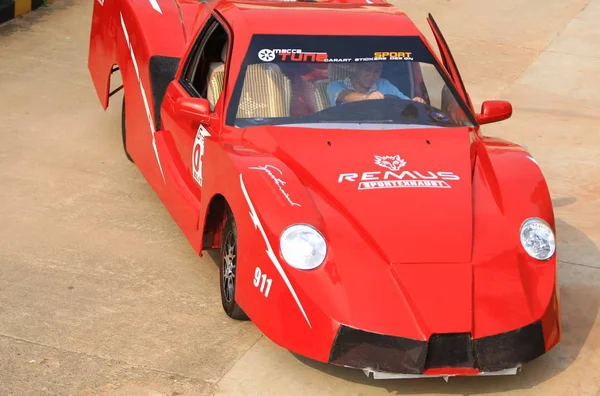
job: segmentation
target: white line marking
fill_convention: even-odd
[[[147,117],[151,131],[152,135],[152,144],[158,164],[163,180],[166,184],[166,182],[157,148],[156,144],[155,135],[155,128],[153,123],[149,105],[144,87],[143,86],[140,76],[136,58],[133,49],[129,40],[129,36],[127,30],[123,17],[121,12],[120,16],[121,18],[121,23],[126,41],[129,48],[132,60],[139,84],[146,112]]]
[[[266,252],[286,284],[297,304],[309,326],[312,328],[311,324],[290,282],[281,265],[277,259],[262,226],[248,194],[243,179],[241,172],[240,174],[240,184],[245,197],[250,209],[250,216],[256,228],[258,228],[265,242],[267,248]]]
[[[154,9],[158,12],[162,14],[162,11],[157,1],[158,0],[149,0],[150,3]]]

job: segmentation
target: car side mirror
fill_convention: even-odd
[[[203,124],[210,124],[215,118],[210,109],[210,105],[207,99],[199,98],[181,97],[176,100],[175,105],[175,109],[176,113],[191,120],[198,121]]]
[[[481,109],[481,113],[476,115],[476,119],[479,125],[497,122],[508,119],[512,116],[512,106],[510,102],[504,101],[486,101],[482,103]]]

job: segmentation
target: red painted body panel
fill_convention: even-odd
[[[475,223],[475,232],[473,262],[475,278],[474,289],[474,336],[481,337],[497,333],[499,329],[520,327],[542,317],[551,300],[556,278],[556,267],[555,256],[548,262],[540,263],[530,259],[521,247],[518,234],[510,231],[518,228],[526,217],[538,217],[544,219],[554,228],[554,217],[548,188],[538,167],[523,149],[499,140],[485,138],[485,150],[480,150],[475,172],[475,212],[479,218]]]
[[[430,376],[450,375],[463,376],[471,376],[479,374],[481,370],[466,368],[449,368],[443,367],[445,368],[435,368],[426,370],[424,374]]]
[[[297,139],[297,134],[287,132],[290,128],[263,129],[266,136],[262,137],[262,132],[253,131],[245,135],[251,144],[260,145],[261,138],[271,142],[277,138],[277,153],[291,167],[293,172],[303,179],[303,183],[325,196],[337,210],[345,214],[351,224],[362,231],[366,242],[385,257],[389,263],[470,262],[472,218],[469,148],[469,130],[465,128],[430,130],[405,130],[400,134],[396,131],[377,131],[377,139],[372,139],[373,131],[351,131],[329,129],[325,136],[317,129],[302,131],[302,140]],[[360,185],[378,180],[412,180],[419,176],[438,181],[446,180],[453,187],[441,192],[436,189],[406,189],[403,194],[398,194],[396,189],[359,191]],[[398,171],[392,171],[374,163],[374,155],[387,153],[397,149],[407,164]],[[436,245],[434,249],[422,249],[429,243]],[[427,140],[435,142],[428,145]],[[438,176],[444,172],[447,176]],[[454,231],[448,232],[450,226]]]
[[[541,319],[547,351],[560,340],[560,328],[555,257],[543,263],[531,259],[521,247],[518,230],[525,218],[542,217],[554,230],[554,216],[548,188],[539,167],[521,147],[495,138],[481,137],[479,129],[457,128],[377,131],[377,140],[371,137],[373,131],[330,129],[275,127],[243,129],[223,125],[224,114],[252,34],[414,35],[425,39],[405,14],[383,2],[371,5],[356,1],[336,1],[315,3],[231,1],[109,0],[94,3],[88,67],[103,108],[107,107],[111,66],[118,65],[124,82],[127,111],[127,151],[195,250],[202,255],[205,223],[214,198],[223,196],[235,217],[239,235],[236,300],[260,330],[279,345],[310,358],[327,362],[340,324],[370,332],[425,341],[433,334],[470,332],[475,339],[510,331]],[[213,12],[235,38],[226,72],[225,88],[214,111],[215,122],[205,128],[202,187],[192,177],[194,143],[200,124],[176,113],[176,101],[188,95],[178,81],[183,64],[208,16]],[[320,230],[329,245],[325,264],[311,271],[299,271],[286,264],[279,251],[279,235],[293,223],[308,223]],[[148,60],[153,54],[181,58],[177,75],[166,91],[161,109],[162,130],[156,127]],[[417,178],[448,184],[448,189],[431,189],[358,189],[376,183]],[[374,157],[391,151],[400,153],[407,163],[399,171],[389,171],[374,161]],[[273,281],[268,297],[252,284],[257,267]],[[477,369],[429,369],[426,374],[477,374]],[[456,66],[450,66],[447,74],[458,85]],[[444,48],[441,54],[446,62],[449,52]],[[275,184],[275,177],[286,184]]]

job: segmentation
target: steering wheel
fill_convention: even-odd
[[[402,115],[409,118],[420,118],[421,112],[423,112],[423,119],[431,119],[437,124],[449,125],[453,123],[450,117],[442,111],[430,105],[430,104],[418,102],[411,99],[402,99],[393,95],[384,95],[384,99],[390,99],[400,101],[409,102],[402,111]]]
[[[388,94],[386,94],[385,96],[384,94],[384,99],[402,100],[406,100],[407,99],[402,99],[397,96]]]
[[[421,118],[425,119],[427,115],[426,109],[427,105],[419,102],[414,101],[410,99],[403,99],[394,95],[384,94],[384,100],[392,100],[397,101],[408,102],[404,107],[401,112],[401,116],[408,118],[417,119]]]

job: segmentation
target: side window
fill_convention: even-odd
[[[441,79],[439,73],[434,65],[426,63],[419,63],[422,76],[423,84],[426,88],[430,99],[431,106],[443,110],[445,109],[443,104],[445,95],[443,93],[446,88],[445,82]]]
[[[425,63],[420,63],[423,82],[428,92],[431,106],[436,108],[449,115],[453,121],[461,125],[465,125],[469,122],[468,118],[444,80],[441,77],[434,65]]]
[[[225,64],[228,48],[228,36],[226,31],[220,23],[213,17],[207,22],[204,29],[200,34],[196,43],[187,61],[186,67],[182,75],[182,85],[187,89],[191,96],[207,98],[213,111],[223,88]]]

